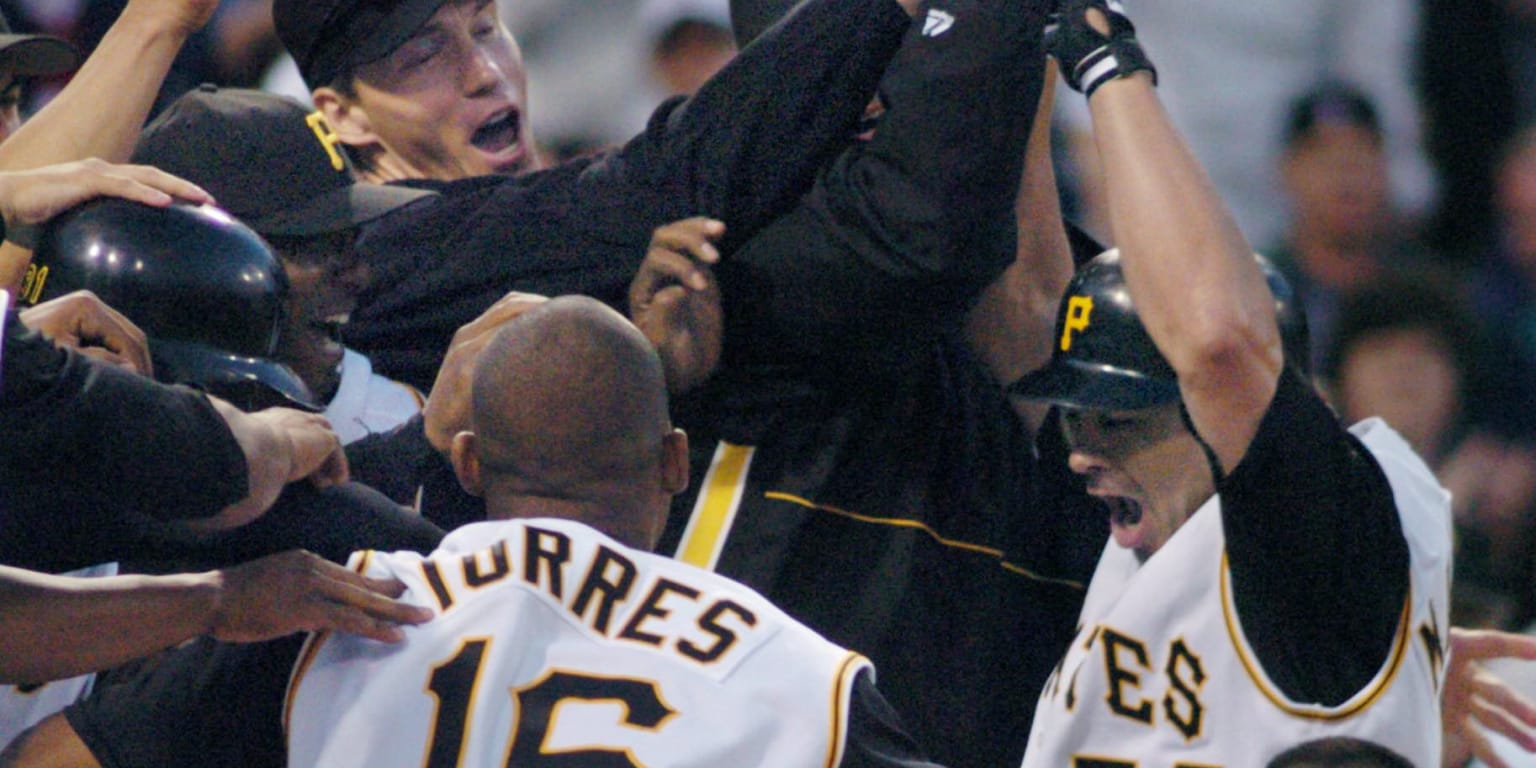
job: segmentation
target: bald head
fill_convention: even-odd
[[[657,497],[664,503],[676,489],[666,482],[666,442],[672,434],[663,372],[659,359],[647,339],[623,317],[594,299],[573,296],[556,298],[512,320],[489,342],[476,363],[472,395],[471,421],[478,482],[491,508],[501,499],[554,498],[565,504],[587,504],[621,518],[638,511],[653,512]],[[612,527],[588,519],[595,526],[623,539]]]

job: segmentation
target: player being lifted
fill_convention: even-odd
[[[1112,233],[1119,250],[1100,255],[1076,275],[1059,310],[1052,363],[1011,386],[1014,394],[1062,406],[1071,467],[1110,509],[1112,536],[1089,587],[1077,637],[1040,697],[1024,766],[1226,765],[1263,763],[1299,741],[1344,734],[1387,745],[1419,765],[1439,764],[1441,746],[1439,693],[1444,677],[1451,542],[1448,495],[1393,429],[1373,418],[1346,430],[1336,419],[1303,372],[1305,332],[1282,283],[1257,260],[1206,175],[1169,122],[1154,90],[1155,73],[1115,0],[1065,0],[1046,41],[1071,86],[1087,95],[1107,187]]]

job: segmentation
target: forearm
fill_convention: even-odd
[[[1108,82],[1090,100],[1096,145],[1107,174],[1106,190],[1114,242],[1122,251],[1123,265],[1143,322],[1177,371],[1185,355],[1178,345],[1158,340],[1181,338],[1180,330],[1198,331],[1200,322],[1230,322],[1228,318],[1261,301],[1268,292],[1251,261],[1251,250],[1210,180],[1169,119],[1145,73]],[[1208,336],[1209,332],[1182,336],[1196,339]]]
[[[127,7],[65,89],[0,146],[0,169],[17,170],[95,157],[114,162],[127,161],[172,62],[191,32],[146,1],[128,3]]]
[[[1106,173],[1106,194],[1114,240],[1121,253],[1126,282],[1148,334],[1177,373],[1185,403],[1195,426],[1227,470],[1239,462],[1267,406],[1282,362],[1273,298],[1249,246],[1206,174],[1171,123],[1156,95],[1149,73],[1143,72],[1104,83],[1091,97],[1095,139]]]
[[[940,269],[964,270],[978,262],[976,252],[996,239],[1007,239],[1011,258],[1013,214],[1033,125],[1041,117],[1038,108],[1045,81],[1046,59],[1040,44],[1047,2],[985,3],[956,1],[954,26],[939,36],[911,34],[885,76],[881,93],[890,102],[850,184],[857,184],[862,177],[892,179],[869,194],[881,193],[875,204],[902,214],[880,224],[894,228],[909,220],[920,224],[922,229],[894,232],[891,237],[937,262]]]
[[[0,290],[5,290],[10,292],[12,296],[19,296],[24,286],[24,281],[28,268],[31,263],[32,251],[21,247],[7,240],[0,247]]]
[[[39,574],[0,565],[0,683],[38,683],[108,668],[171,646],[209,630],[218,604],[219,575],[212,573],[152,577],[128,576],[83,579]]]
[[[258,517],[274,504],[287,482],[292,470],[292,448],[281,433],[269,425],[242,412],[234,406],[211,396],[209,400],[224,419],[244,455],[248,476],[246,497],[224,509],[205,523],[203,527],[222,528],[233,527]]]
[[[1052,329],[1056,310],[1074,269],[1063,223],[1051,154],[1051,116],[1054,105],[1054,88],[1047,87],[1043,90],[1031,132],[1015,212],[1018,223],[1018,247],[1015,262],[985,290],[967,318],[967,335],[970,348],[986,363],[994,378],[1003,386],[1045,363],[1050,358]],[[1055,61],[1048,65],[1044,80],[1048,85],[1055,77]]]

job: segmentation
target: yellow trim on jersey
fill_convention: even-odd
[[[825,764],[827,768],[836,768],[841,763],[845,746],[846,735],[845,730],[851,704],[853,684],[859,671],[869,666],[868,660],[858,652],[848,651],[839,664],[831,694],[831,706],[830,739],[828,745],[828,758]]]
[[[717,563],[745,492],[747,474],[755,450],[754,446],[741,446],[720,441],[702,484],[694,509],[674,557],[678,560],[712,571]]]
[[[1411,583],[1403,608],[1391,655],[1383,670],[1379,671],[1372,683],[1351,697],[1349,701],[1338,707],[1324,707],[1313,705],[1299,705],[1291,702],[1275,688],[1251,653],[1238,623],[1230,589],[1230,571],[1227,554],[1224,549],[1221,560],[1220,584],[1223,614],[1229,637],[1240,661],[1251,679],[1263,695],[1282,712],[1295,717],[1333,722],[1349,718],[1369,708],[1390,686],[1401,667],[1410,643],[1411,607],[1413,603]]]
[[[1043,576],[1017,564],[1004,560],[1004,552],[997,548],[946,538],[925,523],[911,519],[874,517],[827,505],[819,504],[790,494],[778,492],[767,492],[763,495],[768,499],[788,502],[812,509],[837,515],[860,522],[920,530],[942,546],[969,551],[997,558],[1004,569],[1036,581],[1060,585],[1080,590],[1085,588],[1084,584],[1077,581]]]
[[[321,648],[330,635],[330,630],[311,633],[305,641],[291,671],[284,702],[282,724],[286,746],[289,733],[292,709],[299,685],[317,656]],[[352,566],[352,570],[359,574],[366,574],[374,550],[365,550],[354,554],[356,559]]]

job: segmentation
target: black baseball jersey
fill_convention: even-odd
[[[381,374],[428,391],[453,333],[512,289],[545,294],[586,294],[622,308],[626,290],[657,226],[702,214],[722,220],[728,228],[722,247],[727,251],[782,214],[809,186],[816,172],[847,140],[910,24],[905,12],[893,0],[831,0],[807,3],[792,19],[745,50],[689,100],[668,102],[657,110],[646,131],[617,150],[521,176],[487,176],[446,183],[414,182],[442,194],[391,214],[365,227],[357,245],[374,269],[373,285],[361,297],[347,330],[348,345],[368,354]]]
[[[1041,30],[1049,3],[931,2],[924,25],[915,27],[881,90],[891,103],[872,140],[844,151],[794,210],[759,233],[718,267],[726,326],[722,371],[678,404],[676,422],[691,434],[694,486],[676,503],[661,550],[743,581],[834,641],[872,658],[881,688],[924,750],[942,764],[1016,767],[1022,755],[1035,698],[1069,638],[1105,531],[1102,516],[1045,501],[1029,435],[982,364],[966,349],[960,326],[976,295],[1014,260],[1018,244],[1014,208],[1025,143],[1042,86]]]

